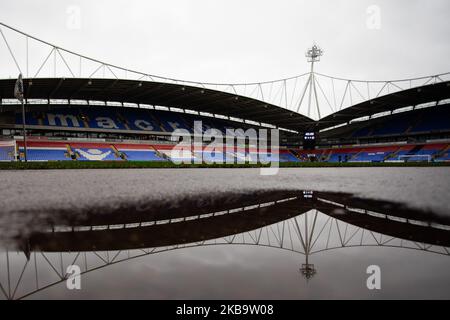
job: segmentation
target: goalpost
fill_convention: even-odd
[[[16,161],[17,158],[16,141],[12,140],[4,141],[0,140],[0,161],[5,162]]]
[[[431,155],[400,155],[399,157],[398,155],[398,160],[406,162],[408,159],[409,158],[421,158],[424,160],[419,160],[417,159],[413,161],[424,161],[431,162]]]

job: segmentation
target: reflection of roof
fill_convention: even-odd
[[[354,105],[327,116],[318,121],[317,128],[323,129],[342,124],[354,119],[404,107],[412,106],[428,102],[444,100],[450,98],[450,81],[418,87],[401,91],[386,95]]]
[[[121,102],[165,106],[224,115],[274,125],[278,127],[297,131],[301,131],[305,126],[314,124],[314,120],[300,114],[259,100],[224,92],[183,85],[145,81],[109,79],[63,78],[38,78],[32,80],[31,87],[26,79],[24,83],[26,97],[30,99],[64,99]],[[0,98],[13,98],[15,79],[0,80]]]
[[[434,245],[450,246],[450,218],[436,215],[430,212],[407,208],[403,205],[386,201],[359,198],[346,193],[314,192],[313,198],[303,198],[301,191],[291,190],[272,191],[236,194],[232,193],[216,194],[200,197],[184,197],[172,200],[171,206],[167,206],[167,202],[159,200],[140,203],[127,203],[112,209],[101,207],[88,209],[81,214],[68,209],[48,211],[42,223],[36,220],[36,228],[29,237],[25,234],[18,237],[27,243],[28,250],[57,251],[88,251],[93,249],[100,250],[119,250],[179,245],[231,236],[260,229],[304,214],[314,209],[333,218],[368,231],[372,231],[392,237]],[[305,243],[301,239],[304,252],[306,252]],[[312,265],[305,265],[305,272],[310,272],[307,267]],[[278,241],[283,237],[279,234]]]

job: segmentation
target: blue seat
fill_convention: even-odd
[[[281,162],[299,162],[299,159],[294,156],[293,154],[289,153],[283,153],[283,152],[279,154],[280,163]]]
[[[450,108],[449,104],[444,106],[430,107],[413,111],[409,111],[384,117],[384,121],[381,123],[374,124],[370,122],[364,127],[356,130],[352,133],[352,137],[359,137],[385,135],[405,134],[408,130],[408,133],[414,133],[434,131],[450,130]]]
[[[362,152],[358,154],[350,161],[374,162],[378,162],[383,161],[388,154],[390,154],[390,152]]]
[[[121,150],[126,156],[128,161],[167,161],[167,160],[158,156],[157,155],[155,151],[145,150],[140,151],[134,150],[133,151],[127,150]]]
[[[346,158],[348,162],[355,153],[333,153],[330,157],[328,161],[329,162],[345,162],[346,160]]]
[[[27,159],[31,161],[65,161],[72,160],[71,158],[66,155],[67,154],[66,150],[56,149],[43,149],[39,148],[39,149],[28,148],[27,151]],[[20,148],[20,153],[24,152],[24,148]]]

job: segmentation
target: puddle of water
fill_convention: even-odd
[[[107,209],[93,206],[81,212],[55,208],[45,212],[23,211],[10,216],[11,223],[2,225],[0,264],[1,293],[5,299],[35,298],[111,298],[236,299],[243,298],[266,299],[329,298],[450,298],[450,292],[450,218],[432,212],[411,209],[399,203],[359,198],[349,193],[321,192],[306,190],[260,190],[255,192],[210,194],[201,197],[185,196],[171,201],[157,200],[135,203],[126,203]],[[67,267],[77,265],[81,271],[81,290],[67,290]],[[381,290],[369,290],[367,286],[367,267],[377,265],[381,271]]]

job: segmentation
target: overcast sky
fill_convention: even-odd
[[[450,71],[450,1],[446,0],[352,0],[293,1],[231,0],[170,0],[160,1],[138,0],[46,0],[0,1],[0,21],[60,46],[104,61],[158,75],[205,82],[245,82],[277,79],[307,72],[309,68],[303,53],[314,41],[325,50],[325,55],[317,68],[318,72],[338,76],[370,80],[406,78]]]

